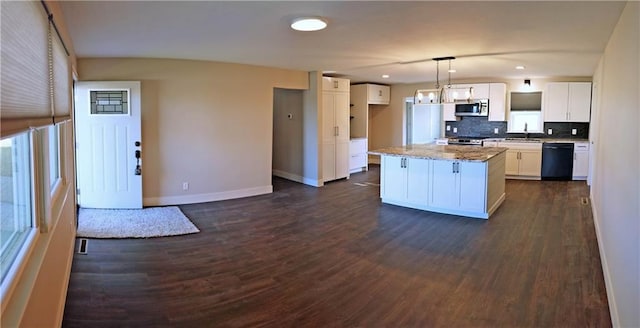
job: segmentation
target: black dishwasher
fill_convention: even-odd
[[[572,143],[543,143],[542,148],[542,159],[541,180],[572,180],[574,144]]]

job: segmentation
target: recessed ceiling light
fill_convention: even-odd
[[[391,77],[389,75],[385,74],[381,76],[383,77],[381,78],[386,78],[384,79]]]
[[[521,65],[519,65],[515,67],[517,70],[524,70],[525,68],[525,66]]]
[[[458,72],[454,69],[449,69],[448,71],[449,73],[453,73]]]
[[[291,25],[291,28],[298,31],[317,31],[326,28],[327,24],[324,20],[318,17],[302,17],[294,20]]]

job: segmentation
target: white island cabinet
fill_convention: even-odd
[[[381,163],[384,174],[381,175],[381,197],[390,200],[426,205],[428,200],[429,174],[429,160],[404,157],[392,156],[383,156]]]
[[[438,160],[433,160],[433,178],[431,204],[433,207],[458,209],[463,211],[482,212],[485,210],[486,202],[485,198],[487,165],[483,162],[469,162]]]
[[[369,152],[370,154],[381,155],[381,187],[380,192],[383,203],[396,205],[442,213],[487,219],[501,205],[505,198],[504,180],[506,148],[488,148],[446,145],[435,145],[429,144],[387,148]]]

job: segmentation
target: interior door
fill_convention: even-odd
[[[141,127],[140,82],[79,82],[75,84],[75,104],[78,204],[86,208],[142,208]]]

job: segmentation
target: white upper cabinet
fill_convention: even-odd
[[[591,82],[581,82],[579,83],[569,83],[569,92],[568,105],[569,121],[574,122],[590,122],[591,96]]]
[[[482,83],[480,84],[472,84],[471,87],[473,87],[473,99],[489,99],[490,97],[490,84],[486,83]]]
[[[370,104],[381,104],[388,105],[390,101],[390,88],[389,86],[373,84],[367,84],[368,102]]]
[[[590,122],[591,90],[591,82],[553,82],[547,84],[545,92],[544,112],[544,122]]]
[[[443,120],[446,121],[455,121],[458,119],[455,115],[455,104],[453,103],[444,103],[442,104],[443,116]]]
[[[490,83],[478,83],[476,84],[454,84],[449,88],[445,86],[446,99],[449,99],[453,101],[478,100],[483,99],[490,99]]]
[[[471,84],[454,84],[456,85],[451,85],[451,89],[445,86],[445,93],[447,94],[446,98],[455,101],[471,100],[471,99],[475,98],[475,86],[477,85]],[[474,95],[471,94],[471,88],[474,88]]]
[[[328,77],[323,77],[322,84],[322,91],[348,92],[350,91],[350,81],[351,80],[347,79]]]
[[[556,82],[552,83],[547,83],[544,95],[544,122],[563,122],[568,121],[567,111],[568,99],[569,95],[568,90],[568,83],[562,82]]]
[[[506,121],[506,83],[489,83],[489,112],[488,121]]]

